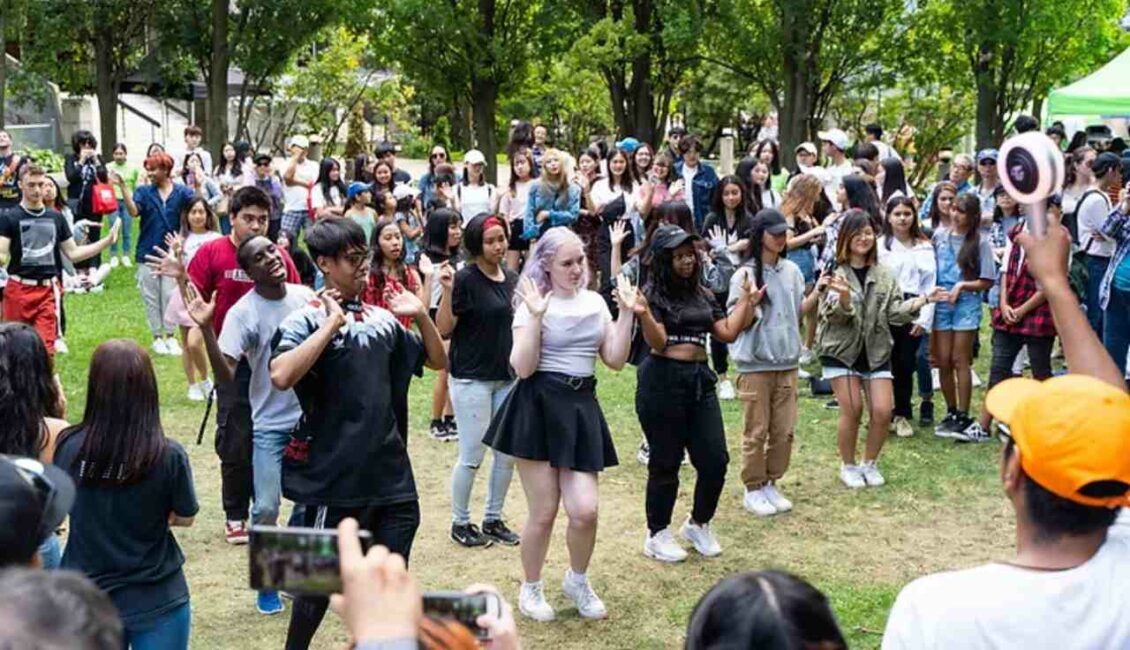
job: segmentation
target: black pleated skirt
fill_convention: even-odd
[[[493,449],[517,458],[549,462],[552,467],[587,472],[598,472],[619,463],[608,426],[595,395],[596,377],[581,378],[555,373],[537,372],[528,378],[519,380],[493,419],[483,441]]]

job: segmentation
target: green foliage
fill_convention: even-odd
[[[48,173],[58,173],[63,171],[64,165],[64,161],[63,156],[49,149],[26,148],[19,151],[19,153],[34,161]]]
[[[519,91],[502,100],[497,120],[498,128],[504,134],[508,128],[510,116],[520,116],[534,123],[546,124],[549,128],[551,144],[575,154],[588,145],[591,137],[611,135],[615,130],[608,92],[599,74],[571,57],[565,57],[537,70]]]
[[[359,102],[350,110],[347,122],[347,136],[344,155],[347,160],[352,159],[362,153],[367,153],[369,148],[369,144],[365,129],[364,108]]]

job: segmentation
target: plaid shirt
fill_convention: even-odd
[[[1118,206],[1107,217],[1100,229],[1103,235],[1114,240],[1116,244],[1115,253],[1110,259],[1099,289],[1099,302],[1101,309],[1106,310],[1109,302],[1112,284],[1115,272],[1130,251],[1130,230],[1127,226],[1130,221],[1130,215],[1123,213],[1117,203]]]
[[[1027,259],[1023,259],[1023,249],[1016,244],[1009,248],[1008,256],[1005,261],[1005,275],[1007,286],[1007,294],[1002,295],[1002,302],[1016,309],[1025,303],[1039,290],[1035,281],[1029,272]],[[1049,304],[1045,301],[1022,318],[1019,322],[1012,324],[1006,322],[1000,309],[995,307],[992,311],[992,328],[1020,336],[1052,337],[1056,335],[1056,329]],[[1009,239],[1014,240],[1024,227],[1020,223],[1009,232]]]

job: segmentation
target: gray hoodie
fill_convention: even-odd
[[[797,369],[801,352],[800,325],[801,306],[804,296],[805,281],[799,267],[793,262],[781,257],[776,265],[763,267],[763,280],[767,288],[765,298],[757,308],[757,317],[752,326],[739,334],[736,340],[729,345],[729,353],[739,374]],[[736,303],[745,277],[753,281],[754,269],[752,262],[746,262],[734,273],[730,285],[730,297],[727,307],[731,311]]]

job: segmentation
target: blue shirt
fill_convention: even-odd
[[[133,201],[136,205],[140,221],[136,252],[136,261],[140,264],[144,263],[146,255],[151,254],[154,249],[167,250],[164,242],[167,234],[178,232],[180,228],[180,216],[183,208],[195,195],[194,191],[183,185],[173,184],[173,189],[163,201],[156,185],[139,186],[133,193]]]

